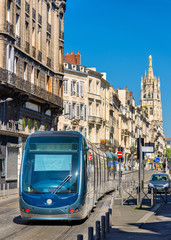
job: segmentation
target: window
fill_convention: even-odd
[[[67,112],[67,102],[65,100],[64,105],[64,116],[66,119],[67,114],[66,116]]]
[[[71,103],[69,103],[69,118],[71,119],[72,118],[72,114]]]
[[[68,80],[64,80],[64,94],[67,94],[68,92]]]
[[[96,104],[96,116],[99,117],[99,104]]]
[[[99,94],[99,82],[96,82],[96,94]]]
[[[47,87],[46,85],[47,91],[52,93],[52,77],[48,76],[47,77]]]
[[[153,108],[150,108],[150,115],[153,115]]]
[[[47,39],[46,42],[46,56],[49,57],[50,55],[50,40]]]
[[[72,118],[75,118],[75,111],[76,105],[77,104],[73,103],[72,108]]]
[[[11,1],[9,0],[7,2],[7,21],[10,22],[11,20]]]
[[[40,84],[40,70],[37,70],[37,86],[41,85]]]
[[[17,67],[18,57],[15,56],[14,59],[14,74],[18,73],[17,72]]]
[[[14,71],[13,67],[14,69],[14,47],[12,47],[9,45],[7,45],[7,70],[12,72]]]
[[[38,43],[37,48],[38,46],[38,51],[41,51],[41,32],[42,30],[40,26],[38,26]]]
[[[91,92],[91,88],[92,80],[89,80],[89,92]]]
[[[87,105],[84,105],[84,120],[87,120]]]
[[[75,82],[71,80],[71,96],[75,95]]]
[[[89,103],[89,116],[92,116],[92,105],[93,104]]]
[[[35,36],[35,27],[33,25],[32,30],[32,46],[35,47],[35,39],[36,41]]]
[[[24,80],[27,80],[27,64],[28,63],[24,62]]]
[[[80,105],[81,104],[77,103],[77,119],[80,119]]]
[[[31,78],[31,83],[34,84],[34,67],[32,65]]]
[[[16,15],[16,21],[15,30],[15,34],[16,36],[20,36],[20,17],[17,13]]]
[[[83,119],[83,105],[81,103],[80,108],[80,117],[82,121]]]

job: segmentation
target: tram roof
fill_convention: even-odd
[[[79,132],[73,131],[38,131],[30,135],[30,137],[55,137],[53,136],[60,137],[77,137],[82,136]]]

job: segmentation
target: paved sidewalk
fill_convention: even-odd
[[[155,208],[151,209],[147,207],[148,208],[139,209],[135,210],[136,205],[126,205],[122,206],[118,205],[113,206],[113,213],[112,217],[113,223],[112,221],[113,226],[109,233],[106,234],[106,239],[109,240],[115,239],[116,240],[123,240],[127,239],[140,240],[171,240],[171,204],[164,204],[160,205],[158,204]]]
[[[15,189],[7,189],[4,191],[5,190],[0,190],[0,203],[1,203],[12,200],[13,199],[18,199],[19,197],[19,189],[17,188],[13,188]]]

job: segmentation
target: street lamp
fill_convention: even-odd
[[[0,103],[12,101],[14,99],[10,98],[8,98],[4,100],[0,100]]]

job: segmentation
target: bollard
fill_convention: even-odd
[[[84,235],[81,234],[77,235],[77,240],[83,240],[83,236]]]
[[[105,239],[105,216],[101,216],[101,239]]]
[[[3,197],[5,197],[5,184],[3,184]]]
[[[154,203],[154,190],[155,189],[151,188],[151,207],[153,207]]]
[[[93,227],[88,227],[88,240],[93,240]]]
[[[106,219],[105,226],[106,228],[105,230],[108,234],[109,232],[109,212],[106,212]]]
[[[109,226],[111,229],[112,225],[112,208],[110,208],[108,209],[109,215]]]
[[[94,239],[99,240],[100,240],[100,221],[96,221],[96,238]]]
[[[9,183],[7,183],[7,197],[9,197]]]

